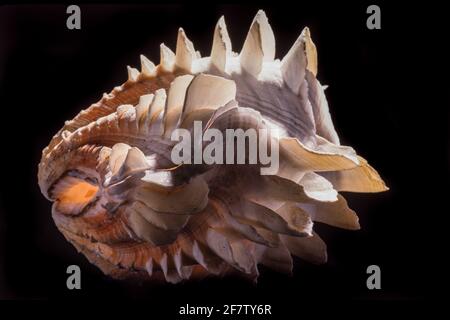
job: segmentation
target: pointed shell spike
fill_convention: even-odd
[[[214,33],[213,44],[211,52],[211,62],[220,72],[225,72],[227,59],[230,56],[232,48],[231,42],[228,33],[224,17],[222,16],[217,23],[215,29]]]
[[[167,47],[164,43],[161,43],[160,48],[160,65],[164,71],[171,72],[173,69],[175,62],[175,55],[171,49]]]
[[[274,35],[264,11],[260,10],[255,17],[248,33],[241,52],[241,65],[246,71],[255,76],[259,75],[262,69],[263,62],[268,61],[273,61],[275,54],[275,40]]]
[[[141,72],[146,75],[148,76],[152,76],[155,75],[156,68],[153,62],[151,62],[148,58],[141,54],[140,56],[141,64]]]
[[[315,75],[313,76],[317,76],[318,69],[318,65],[317,50],[315,45],[311,38],[310,31],[308,27],[305,27],[302,33],[304,37],[305,41],[305,49],[307,60],[307,69]]]
[[[136,68],[133,68],[129,66],[127,66],[128,76],[128,81],[133,81],[134,83],[137,79],[140,73]]]
[[[310,71],[315,76],[317,75],[318,67],[317,68],[318,62],[316,47],[311,38],[309,28],[305,27],[294,44],[282,60],[281,70],[282,70],[284,80],[292,90],[298,94],[300,86],[304,79],[306,70]]]
[[[299,94],[302,83],[304,82],[307,65],[307,58],[305,50],[305,40],[304,33],[303,31],[291,48],[282,60],[281,65],[281,70],[283,77],[284,81],[287,85],[295,94]]]
[[[192,67],[192,63],[197,57],[197,55],[192,42],[188,39],[183,29],[181,27],[178,32],[175,61],[176,66],[183,70],[190,72]]]

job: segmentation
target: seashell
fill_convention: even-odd
[[[314,221],[352,230],[360,229],[358,218],[338,191],[379,192],[388,190],[377,172],[351,148],[341,145],[331,119],[323,87],[317,79],[317,51],[306,27],[282,61],[275,59],[275,38],[264,11],[259,11],[253,21],[240,54],[233,53],[224,18],[220,18],[214,30],[212,49],[209,57],[200,57],[183,29],[179,30],[175,54],[161,43],[161,60],[157,66],[141,54],[141,70],[128,67],[128,80],[65,124],[43,151],[38,174],[39,186],[44,196],[53,202],[52,215],[57,227],[74,246],[105,273],[117,278],[138,277],[161,279],[174,283],[185,279],[239,272],[253,279],[258,278],[258,264],[287,273],[292,272],[292,254],[317,264],[327,262],[326,245],[313,230]],[[176,128],[192,129],[196,119],[222,131],[228,128],[267,128],[278,133],[267,142],[279,144],[279,170],[274,174],[262,175],[256,165],[199,164],[175,164],[170,155],[176,143],[170,138]]]

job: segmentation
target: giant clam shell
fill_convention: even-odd
[[[319,222],[346,229],[359,229],[358,218],[338,191],[379,192],[387,189],[377,172],[350,147],[341,146],[331,119],[323,87],[317,79],[317,51],[306,27],[282,61],[275,59],[275,37],[263,11],[259,11],[253,21],[240,54],[234,53],[223,16],[218,22],[214,31],[212,50],[209,57],[201,57],[183,30],[179,30],[175,54],[162,43],[160,64],[156,65],[141,55],[141,71],[128,67],[128,80],[65,124],[43,151],[38,174],[39,185],[44,196],[53,202],[52,215],[57,227],[72,244],[105,273],[117,278],[136,276],[161,278],[173,283],[193,277],[211,274],[219,275],[235,271],[257,278],[259,264],[287,273],[292,271],[292,254],[317,264],[326,261],[326,245],[313,230],[313,222]],[[174,165],[170,157],[174,142],[169,138],[176,128],[191,128],[195,119],[221,130],[228,128],[269,128],[278,132],[276,139],[280,149],[280,167],[276,174],[262,176],[256,166],[247,165]]]

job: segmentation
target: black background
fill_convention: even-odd
[[[202,3],[154,5],[81,5],[82,30],[67,30],[65,5],[0,5],[0,112],[1,116],[0,223],[0,298],[39,299],[125,298],[146,299],[152,310],[164,309],[167,316],[175,315],[179,306],[186,304],[272,304],[276,314],[295,314],[311,303],[319,301],[366,301],[405,300],[420,301],[430,296],[435,288],[443,285],[439,269],[446,264],[441,260],[446,253],[438,249],[441,234],[438,229],[448,211],[448,206],[439,207],[439,198],[448,192],[448,94],[444,99],[436,98],[446,80],[446,70],[439,57],[439,34],[444,28],[440,15],[444,8],[428,2],[426,7],[402,2],[395,4],[375,1],[382,9],[382,30],[366,29],[366,7],[373,2],[330,3],[319,1],[298,1],[298,3],[266,3],[218,5]],[[209,55],[214,26],[220,16],[224,14],[235,51],[239,52],[250,24],[258,9],[265,10],[275,34],[278,58],[282,58],[296,39],[304,26],[309,26],[319,54],[319,81],[330,86],[326,91],[334,122],[343,144],[352,146],[376,168],[390,188],[389,192],[377,194],[345,194],[350,206],[359,214],[362,230],[346,231],[317,224],[316,228],[328,245],[329,262],[321,266],[314,266],[295,258],[294,276],[288,277],[263,268],[257,285],[235,278],[211,279],[174,285],[149,285],[115,281],[105,276],[72,247],[57,230],[51,218],[51,204],[39,192],[36,175],[41,151],[65,121],[126,80],[126,65],[139,66],[139,54],[143,53],[154,62],[159,62],[159,45],[162,41],[174,50],[178,26],[182,26],[202,55]],[[66,290],[66,267],[71,264],[79,265],[82,270],[82,290]],[[382,273],[382,290],[366,289],[366,267],[372,264],[380,265]],[[440,79],[431,75],[435,71],[445,78]]]

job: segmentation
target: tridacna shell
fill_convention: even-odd
[[[388,190],[377,172],[350,147],[341,145],[331,119],[323,85],[316,79],[318,64],[316,48],[309,31],[306,27],[282,61],[275,59],[275,38],[264,11],[259,11],[254,19],[240,54],[233,52],[224,19],[220,18],[215,28],[210,57],[201,57],[183,30],[179,29],[175,54],[161,43],[161,60],[157,66],[141,54],[141,70],[129,67],[127,81],[65,123],[43,151],[38,174],[39,186],[44,196],[53,202],[52,215],[57,227],[74,246],[105,273],[116,278],[134,277],[166,280],[175,283],[185,279],[239,272],[256,281],[260,264],[290,274],[293,267],[292,254],[313,263],[325,263],[327,258],[326,245],[313,230],[313,222],[319,222],[346,229],[359,230],[358,218],[338,191],[379,192]],[[176,142],[171,140],[171,133],[178,128],[191,129],[195,120],[222,131],[231,128],[277,130],[268,143],[279,143],[279,169],[275,175],[261,175],[258,165],[196,164],[174,164],[171,159],[171,151]]]

